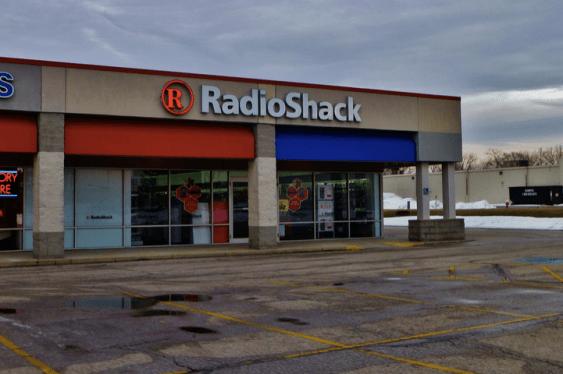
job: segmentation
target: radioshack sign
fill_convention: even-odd
[[[359,112],[362,104],[354,104],[354,97],[347,97],[345,102],[333,104],[326,101],[318,102],[310,98],[308,93],[291,92],[287,94],[284,100],[278,98],[266,99],[266,90],[252,89],[250,95],[240,97],[230,94],[223,94],[218,87],[207,85],[201,85],[201,113],[212,113],[218,115],[241,115],[253,117],[264,117],[268,116],[276,118],[303,119],[308,119],[325,121],[356,122],[362,122]],[[161,94],[161,100],[166,110],[177,115],[185,114],[191,109],[193,102],[193,90],[184,82],[177,79],[166,84]]]

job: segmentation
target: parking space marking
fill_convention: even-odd
[[[455,266],[450,266],[449,269],[449,278],[453,279],[457,278],[455,276]]]
[[[522,282],[506,281],[503,283],[510,284],[521,285],[526,286],[533,287],[550,288],[563,289],[563,286],[547,285],[531,283]]]
[[[391,343],[429,337],[434,336],[447,334],[456,332],[460,332],[486,328],[529,321],[532,320],[538,320],[562,315],[560,312],[555,314],[551,314],[526,318],[523,318],[506,321],[460,328],[431,332],[409,336],[372,342],[357,344],[351,346],[351,348],[342,348],[336,347],[287,355],[271,358],[245,362],[245,364],[251,364],[270,361],[295,358],[312,355],[344,350]],[[175,374],[173,373],[165,373],[168,374]]]
[[[461,374],[478,374],[473,372],[472,372],[459,369],[451,368],[423,362],[411,360],[409,359],[396,357],[372,351],[368,351],[363,349],[357,349],[357,351],[383,358],[393,359],[394,360],[420,366],[452,373]]]
[[[395,242],[381,241],[377,243],[379,243],[394,246],[406,248],[409,248],[417,246],[421,246],[425,244],[426,243],[420,242]]]
[[[545,271],[550,274],[560,282],[563,282],[563,278],[557,274],[555,273],[547,267],[545,266],[541,266],[541,268]]]
[[[159,301],[162,304],[168,305],[191,311],[216,317],[264,329],[294,336],[318,342],[342,349],[353,349],[360,352],[392,360],[430,368],[453,373],[468,374],[477,374],[471,372],[459,370],[454,368],[445,367],[413,360],[383,354],[364,350],[352,346],[315,337],[286,330],[263,325],[217,313],[191,307],[173,302]],[[145,296],[125,291],[124,293],[130,296],[142,298],[146,299],[150,299],[150,297]],[[55,372],[50,374],[60,374]]]
[[[351,291],[343,289],[338,289],[322,287],[312,286],[305,286],[294,284],[272,281],[270,283],[292,287],[300,288],[317,289],[321,290],[345,293],[356,294],[366,296],[399,301],[419,304],[436,306],[440,307],[457,309],[473,311],[496,314],[506,315],[515,317],[530,318],[534,316],[532,316],[519,314],[507,312],[498,311],[486,309],[475,308],[452,305],[441,304],[430,302],[415,300],[407,299],[396,297],[383,295],[373,294],[363,292],[355,291]]]
[[[24,350],[19,347],[14,343],[12,341],[1,335],[0,336],[0,342],[15,353],[21,356],[44,373],[47,374],[61,374],[39,360],[31,356]]]
[[[166,301],[159,301],[161,304],[174,306],[183,309],[220,318],[223,319],[260,328],[285,334],[291,335],[310,340],[324,344],[341,347],[346,347],[346,345],[319,338],[314,337],[287,330],[281,329],[236,318],[232,317],[222,314],[208,311],[191,307],[184,305]],[[149,297],[125,291],[124,293],[130,296],[142,298],[147,299],[152,299]]]

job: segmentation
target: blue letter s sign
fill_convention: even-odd
[[[10,73],[4,72],[0,72],[0,99],[4,99],[9,98],[14,94],[14,86],[8,81],[13,81],[13,77]]]

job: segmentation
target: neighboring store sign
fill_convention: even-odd
[[[354,97],[347,97],[346,102],[333,104],[326,101],[317,102],[309,99],[309,93],[289,92],[284,100],[277,98],[266,99],[266,90],[252,89],[250,95],[240,97],[230,94],[223,95],[218,87],[207,85],[201,85],[201,113],[211,113],[221,115],[239,115],[259,117],[270,116],[276,118],[286,117],[292,119],[308,119],[325,121],[356,122],[362,122],[359,112],[362,104],[354,104]],[[161,101],[165,109],[172,114],[179,115],[187,113],[192,107],[194,100],[193,92],[188,84],[180,80],[172,80],[165,85],[161,93]]]
[[[301,208],[301,202],[308,198],[308,190],[302,186],[302,181],[297,178],[293,180],[292,185],[287,188],[286,193],[289,198],[290,198],[289,203],[288,209],[294,212]]]
[[[0,197],[17,197],[16,180],[18,174],[17,170],[8,171],[0,170]]]
[[[201,188],[195,185],[193,178],[187,178],[182,186],[178,187],[176,191],[176,198],[184,203],[184,210],[192,214],[198,211],[199,206],[199,202],[197,200],[201,195]]]
[[[181,115],[187,113],[193,105],[194,97],[193,92],[188,84],[180,80],[172,80],[165,85],[161,94],[161,100],[166,110],[171,113],[177,115]]]
[[[10,82],[14,80],[12,75],[10,73],[6,72],[0,72],[0,99],[6,99],[11,97],[14,93],[15,89],[13,85]]]

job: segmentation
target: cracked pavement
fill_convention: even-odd
[[[513,261],[529,257],[563,258],[561,233],[517,230],[467,230],[469,241],[462,243],[445,243],[412,248],[367,248],[357,251],[303,253],[77,265],[67,265],[2,269],[0,276],[0,374],[179,373],[401,373],[563,373],[563,283],[555,275],[563,276],[563,266]]]

